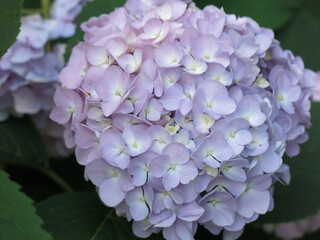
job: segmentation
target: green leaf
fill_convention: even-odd
[[[55,240],[77,239],[78,240],[104,240],[108,239],[113,240],[133,240],[137,239],[133,234],[131,230],[131,224],[124,218],[116,216],[113,209],[108,208],[103,205],[98,198],[96,192],[73,192],[75,193],[60,194],[52,197],[37,204],[38,212],[45,222],[44,228],[53,235]],[[153,240],[162,239],[157,236],[154,236]]]
[[[66,62],[67,62],[71,54],[72,48],[76,45],[81,41],[83,41],[83,36],[84,34],[80,28],[80,24],[86,21],[90,18],[93,17],[97,17],[101,15],[102,14],[107,14],[115,10],[115,8],[123,6],[125,4],[126,0],[96,0],[92,2],[91,2],[84,6],[84,7],[82,11],[77,20],[78,20],[79,24],[76,31],[75,35],[68,41],[68,45],[66,50],[65,57]]]
[[[320,1],[318,0],[305,0],[304,7],[304,9],[306,9],[310,15],[311,16],[315,18],[315,20],[317,20],[320,24],[320,16],[319,12],[320,6]]]
[[[43,169],[48,167],[48,161],[49,157],[42,139],[37,130],[28,118],[20,119],[12,118],[4,122],[0,123],[0,164],[4,164],[19,165],[39,168],[43,168]]]
[[[319,159],[320,153],[320,149],[319,145],[320,141],[320,103],[313,103],[312,110],[312,121],[313,125],[309,131],[308,130],[310,138],[308,142],[302,145],[301,152],[298,156],[291,159],[286,159],[285,162],[290,165],[292,179],[289,186],[283,186],[276,183],[274,196],[275,200],[275,207],[273,211],[264,216],[259,219],[259,222],[267,222],[274,223],[295,221],[316,214],[320,209],[320,163]]]
[[[36,215],[36,210],[33,205],[33,201],[29,198],[23,193],[19,191],[20,187],[18,184],[10,180],[8,174],[0,169],[0,191],[1,195],[0,200],[0,239],[5,240],[49,240],[53,238],[41,228],[42,223],[43,223],[39,216]]]
[[[292,50],[295,55],[300,55],[304,61],[306,66],[315,70],[320,70],[320,50],[319,46],[320,40],[320,22],[311,14],[306,10],[301,10],[294,19],[288,27],[281,32],[276,36],[281,42],[281,45],[283,48]]]
[[[259,0],[255,1],[249,0],[195,0],[197,6],[202,8],[208,5],[215,5],[219,7],[223,7],[228,14],[235,14],[238,16],[248,16],[252,18],[257,21],[260,25],[264,27],[268,27],[274,29],[278,29],[282,27],[291,20],[294,14],[295,9],[299,7],[299,2],[290,0]]]
[[[1,8],[0,15],[0,34],[1,38],[0,51],[0,58],[5,54],[7,50],[16,40],[16,38],[19,32],[19,28],[21,24],[21,10],[23,2],[23,0],[0,0],[0,10]]]

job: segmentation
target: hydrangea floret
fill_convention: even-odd
[[[302,60],[286,50],[282,50],[272,30],[260,27],[254,20],[246,17],[239,18],[213,6],[208,6],[201,10],[189,1],[128,0],[124,7],[92,19],[82,24],[85,39],[74,48],[68,64],[59,75],[61,86],[56,92],[55,105],[50,118],[65,126],[65,139],[71,145],[75,145],[77,161],[85,167],[85,176],[96,185],[100,197],[104,204],[116,208],[117,214],[133,221],[133,232],[142,239],[161,231],[166,240],[193,240],[199,223],[207,228],[215,236],[223,231],[224,239],[235,239],[242,234],[244,226],[273,208],[273,184],[277,181],[288,183],[290,179],[289,167],[281,161],[284,153],[293,156],[299,153],[299,145],[307,140],[306,127],[310,127],[310,100],[315,74],[304,67]]]

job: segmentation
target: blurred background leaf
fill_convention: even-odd
[[[288,26],[276,35],[280,41],[283,48],[289,49],[296,55],[301,56],[304,61],[306,66],[314,70],[320,70],[320,49],[319,45],[320,41],[320,22],[310,12],[305,9],[299,11],[295,17]],[[317,9],[320,10],[320,8]]]
[[[26,166],[44,169],[48,167],[49,162],[49,157],[46,148],[42,139],[38,131],[30,120],[27,118],[20,119],[16,118],[11,118],[4,122],[0,123],[0,164],[5,164]]]
[[[1,38],[0,51],[0,58],[5,54],[7,50],[16,40],[17,34],[18,36],[20,26],[21,24],[21,10],[23,2],[23,0],[0,0],[0,10],[1,8],[0,15],[0,34]]]
[[[319,240],[320,238],[320,232],[316,232],[318,233],[309,234],[305,234],[307,235],[300,239],[301,240]]]
[[[33,205],[33,201],[29,198],[23,193],[19,191],[20,187],[17,183],[14,182],[9,179],[9,175],[5,171],[0,170],[0,191],[1,195],[0,200],[0,239],[3,240],[49,240],[53,238],[41,228],[43,221],[37,216],[35,207]]]
[[[41,0],[24,0],[23,7],[23,8],[30,9],[37,9],[41,8]]]
[[[308,14],[310,14],[310,16],[316,18],[314,19],[318,21],[319,24],[320,22],[320,16],[319,12],[320,8],[320,1],[316,0],[304,0],[303,5],[303,9],[307,10]],[[301,1],[303,0],[299,0]]]

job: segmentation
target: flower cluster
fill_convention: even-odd
[[[79,0],[69,1],[57,0],[53,2],[50,19],[45,19],[39,14],[27,15],[22,18],[22,25],[17,40],[0,61],[0,122],[5,120],[12,114],[19,116],[27,114],[32,116],[36,124],[43,132],[46,139],[50,140],[50,150],[52,150],[52,144],[61,147],[57,148],[57,155],[64,155],[69,153],[61,143],[61,139],[63,131],[60,126],[50,121],[48,117],[50,111],[54,105],[52,100],[56,86],[59,70],[60,72],[64,65],[63,55],[65,50],[65,44],[59,43],[55,44],[48,52],[46,48],[49,41],[64,38],[71,37],[75,31],[75,25],[73,22],[80,11],[83,3]]]
[[[272,187],[275,181],[290,182],[289,168],[281,162],[285,152],[291,156],[298,154],[300,144],[308,139],[305,130],[310,124],[310,98],[315,75],[312,71],[305,69],[301,59],[282,49],[274,38],[272,30],[259,27],[251,18],[237,18],[213,6],[200,10],[194,4],[183,1],[165,1],[129,0],[125,6],[109,14],[91,18],[88,22],[83,23],[84,41],[74,48],[68,64],[58,76],[63,87],[57,89],[54,99],[55,106],[50,115],[52,119],[66,127],[65,138],[68,146],[76,146],[77,161],[85,167],[85,174],[97,187],[100,197],[105,204],[116,209],[118,214],[133,220],[133,230],[136,235],[143,238],[162,230],[164,237],[169,240],[192,240],[199,224],[203,225],[215,236],[224,230],[224,239],[236,239],[241,233],[245,225],[273,208]]]

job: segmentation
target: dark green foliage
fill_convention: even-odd
[[[0,200],[0,239],[3,240],[50,240],[53,238],[41,228],[43,221],[37,216],[35,207],[33,205],[33,201],[29,198],[23,193],[19,191],[20,187],[18,184],[10,180],[8,174],[0,169],[0,191],[1,195]]]
[[[23,2],[23,0],[0,0],[0,34],[1,38],[0,51],[0,58],[5,54],[7,50],[16,40],[16,38],[19,32],[19,28],[21,24],[20,20],[21,18],[21,10]]]
[[[0,123],[0,164],[6,164],[27,166],[31,167],[40,168],[48,168],[48,154],[46,148],[42,139],[38,131],[29,119],[26,118],[22,119],[12,118],[4,122]]]
[[[76,192],[78,193],[59,194],[37,204],[38,213],[45,220],[44,228],[53,235],[55,240],[77,239],[78,240],[104,240],[108,239],[117,240],[134,240],[138,239],[133,234],[131,228],[131,223],[128,223],[126,219],[121,217],[117,217],[113,209],[108,208],[103,205],[95,192]],[[156,236],[154,236],[148,240],[160,240],[163,238]]]
[[[305,63],[306,67],[311,68],[316,71],[320,70],[320,50],[319,46],[320,38],[320,18],[318,21],[308,10],[304,9],[299,11],[295,17],[285,29],[275,36],[280,40],[280,41],[283,48],[292,50],[295,55],[301,56]]]
[[[26,9],[36,9],[41,8],[41,0],[24,0],[23,7]]]

